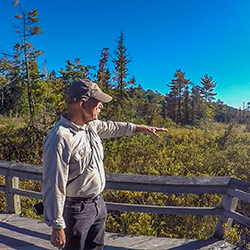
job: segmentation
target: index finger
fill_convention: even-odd
[[[161,131],[168,131],[168,129],[166,128],[154,128],[158,131],[156,132]]]

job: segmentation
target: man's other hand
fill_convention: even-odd
[[[58,248],[61,249],[65,246],[66,242],[66,238],[65,234],[64,229],[57,229],[53,228],[52,230],[51,237],[51,243],[53,246]]]

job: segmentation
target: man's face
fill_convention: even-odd
[[[100,112],[103,107],[102,102],[98,100],[93,98],[89,98],[89,99],[85,101],[85,111],[86,117],[88,121],[88,122],[94,120],[98,119],[98,116]]]

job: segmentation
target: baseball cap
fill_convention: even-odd
[[[75,102],[81,99],[81,98],[85,98],[89,99],[91,97],[96,99],[102,102],[106,103],[111,101],[112,99],[113,98],[109,95],[105,93],[99,88],[97,84],[88,79],[79,79],[78,81],[74,81],[68,88],[66,92],[67,100],[69,102]]]

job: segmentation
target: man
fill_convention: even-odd
[[[111,101],[112,97],[102,92],[96,84],[87,79],[83,79],[72,83],[67,90],[66,95],[66,99],[67,113],[61,116],[60,120],[53,128],[47,137],[44,144],[43,157],[43,166],[44,170],[43,175],[43,192],[44,214],[45,222],[52,227],[51,242],[53,246],[67,250],[72,250],[103,249],[104,241],[105,224],[107,213],[105,204],[101,194],[105,186],[105,175],[103,165],[103,150],[100,138],[108,138],[126,135],[131,135],[137,132],[143,132],[157,137],[157,131],[166,131],[166,129],[121,122],[105,122],[98,120],[98,114],[103,107],[102,103],[106,103]]]

